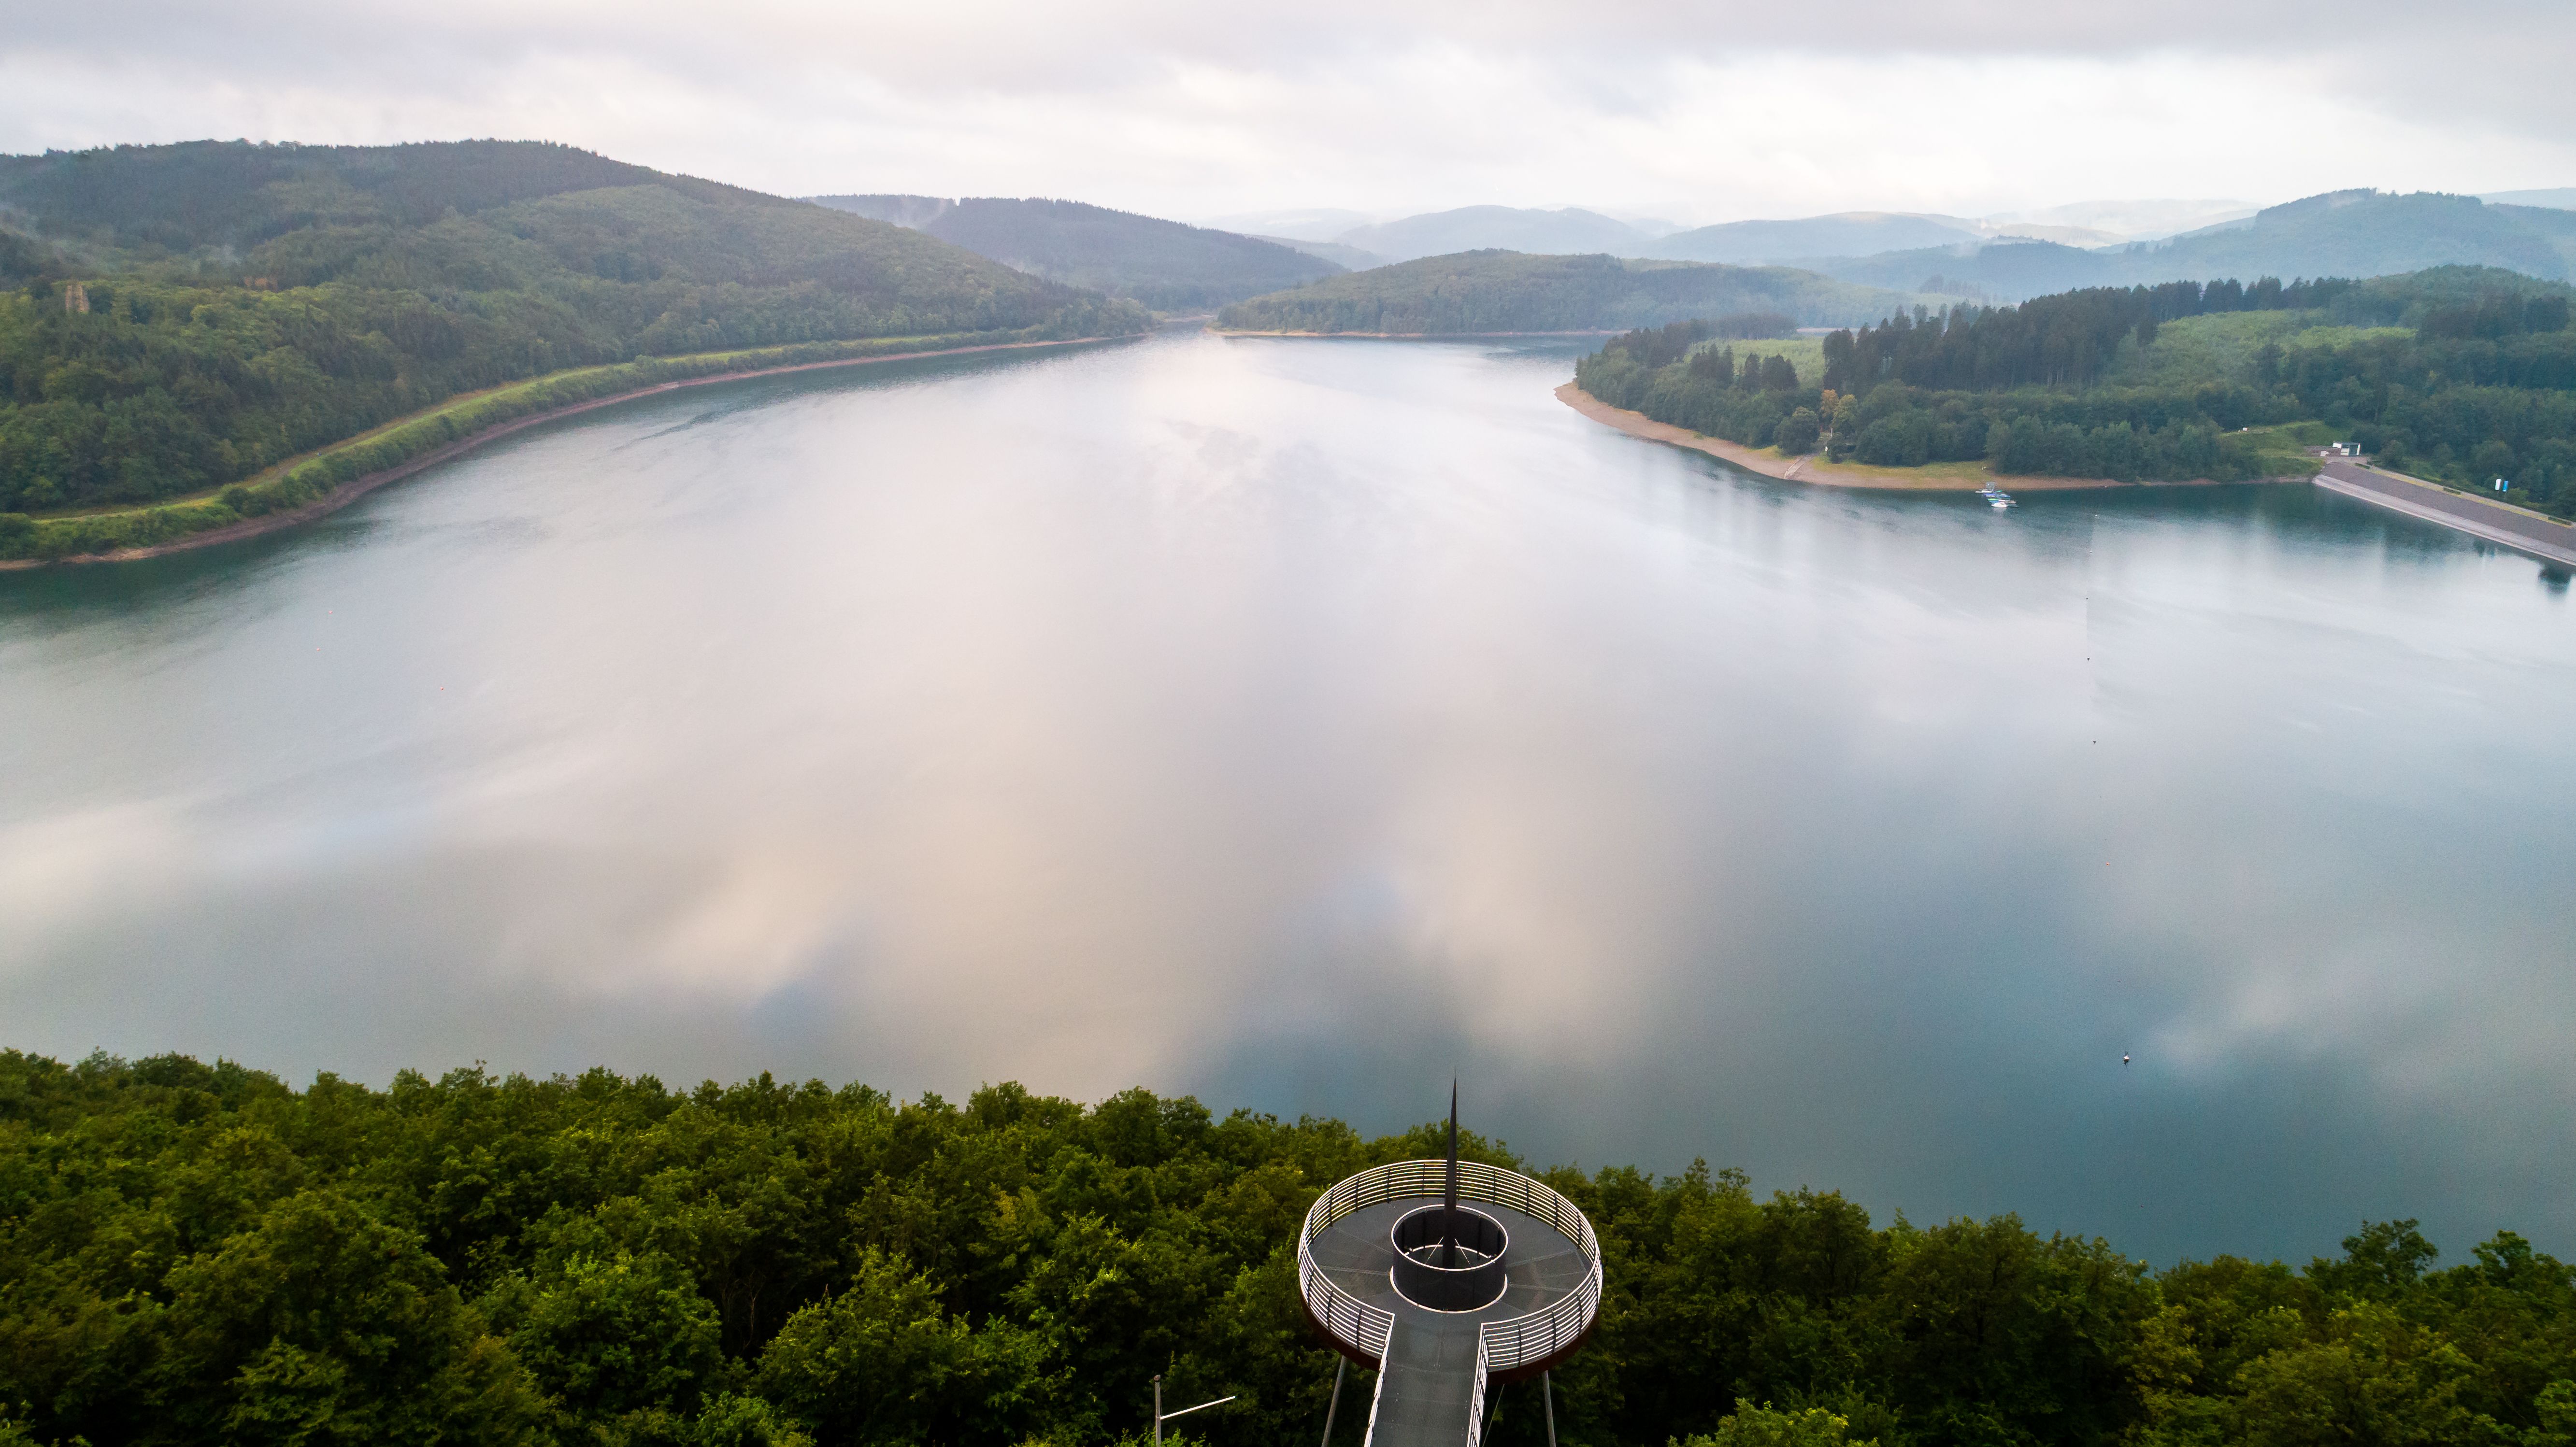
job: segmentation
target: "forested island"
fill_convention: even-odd
[[[1771,313],[1787,315],[1800,325],[1852,324],[1916,302],[1915,297],[1780,267],[1744,267],[1678,261],[1624,260],[1605,255],[1535,255],[1489,250],[1422,259],[1328,278],[1301,288],[1250,299],[1222,309],[1215,324],[1221,330],[1244,333],[1395,335],[1409,336],[1614,331],[1724,314]]]
[[[1577,386],[1602,403],[1744,447],[1883,468],[1978,462],[1994,474],[2135,481],[2240,480],[2313,470],[2293,444],[2347,437],[2392,467],[2463,487],[2508,479],[2513,499],[2558,516],[2576,516],[2576,341],[2568,286],[2490,268],[2448,267],[2380,279],[2195,283],[2078,290],[2006,307],[1895,311],[1878,324],[1823,337],[1815,376],[1736,360],[1707,322],[1633,331],[1577,364]]]
[[[85,554],[156,543],[310,505],[356,477],[413,459],[495,423],[675,379],[883,354],[1141,332],[1151,321],[1141,305],[1029,276],[914,230],[544,143],[466,142],[366,148],[205,143],[0,158],[0,384],[0,558]],[[304,456],[429,408],[514,385],[337,455]]]
[[[1216,1447],[1309,1440],[1320,1430],[1334,1363],[1302,1318],[1293,1252],[1298,1220],[1324,1185],[1375,1163],[1439,1154],[1435,1125],[1369,1140],[1337,1120],[1285,1120],[1132,1090],[1089,1106],[1001,1084],[956,1101],[769,1078],[675,1090],[652,1078],[401,1074],[383,1091],[324,1075],[300,1092],[259,1071],[180,1058],[58,1060],[0,1051],[0,1443],[1088,1444],[1140,1438],[1157,1373],[1173,1401],[1239,1398],[1185,1425]],[[1499,1143],[1465,1135],[1464,1155],[1533,1173],[1580,1204],[1602,1236],[1609,1287],[1594,1340],[1555,1380],[1556,1434],[1571,1447],[1836,1447],[2422,1444],[2563,1447],[2576,1439],[2576,1271],[2506,1230],[2446,1267],[2409,1220],[2369,1224],[2305,1267],[2223,1256],[2156,1269],[2098,1238],[2033,1232],[2013,1216],[1883,1225],[1833,1191],[1754,1192],[1738,1171],[1534,1170]],[[1532,1387],[1507,1388],[1487,1440],[1523,1447],[1547,1440]],[[1364,1416],[1346,1395],[1336,1441],[1357,1442]]]

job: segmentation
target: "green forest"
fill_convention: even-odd
[[[1150,324],[1143,307],[1031,277],[925,235],[815,206],[660,173],[546,143],[470,142],[370,149],[209,143],[0,158],[0,340],[0,557],[39,552],[46,515],[153,503],[240,483],[283,461],[466,393],[571,369],[705,353],[936,336],[953,343],[1132,333]]]
[[[1091,1105],[989,1085],[960,1102],[769,1078],[675,1090],[650,1077],[400,1073],[385,1090],[322,1075],[299,1092],[263,1072],[175,1056],[65,1062],[0,1051],[0,1443],[1111,1444],[1141,1436],[1156,1373],[1174,1403],[1239,1396],[1185,1424],[1206,1447],[1316,1440],[1335,1366],[1301,1317],[1292,1260],[1298,1221],[1324,1186],[1367,1165],[1438,1154],[1436,1125],[1369,1140],[1337,1120],[1285,1120],[1132,1090]],[[2014,1217],[1881,1224],[1837,1193],[1802,1188],[1758,1198],[1739,1171],[1533,1170],[1499,1143],[1465,1136],[1464,1154],[1535,1173],[1584,1208],[1604,1243],[1608,1289],[1597,1333],[1554,1382],[1557,1432],[1570,1447],[1892,1446],[2568,1447],[2576,1441],[2576,1271],[2504,1230],[2447,1266],[2410,1221],[2358,1224],[2339,1255],[2298,1266],[2223,1256],[2156,1269],[2097,1238],[2033,1232]],[[1522,1447],[1546,1440],[1533,1385],[1504,1390],[1487,1440]],[[1356,1374],[1335,1441],[1359,1440],[1369,1377]]]
[[[1236,303],[1220,311],[1216,326],[1229,331],[1425,335],[1613,331],[1723,314],[1781,313],[1804,325],[1850,324],[1914,302],[1911,294],[1883,291],[1786,268],[1613,258],[1605,255],[1534,255],[1490,250],[1427,258],[1328,278],[1304,287]]]
[[[1897,311],[1878,324],[1825,336],[1823,374],[1809,387],[1775,371],[1756,376],[1713,348],[1714,326],[1692,323],[1627,334],[1578,364],[1578,383],[1602,400],[1727,440],[1891,467],[1984,458],[1998,474],[2095,476],[2123,480],[2251,479],[2280,468],[2238,430],[2314,418],[2394,467],[2462,486],[2509,478],[2518,501],[2563,516],[2576,516],[2576,341],[2567,286],[2487,268],[2448,267],[2371,281],[2223,282],[2077,290],[2008,307]]]

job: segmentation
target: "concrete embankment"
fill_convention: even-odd
[[[2473,535],[2559,566],[2576,568],[2576,526],[2531,511],[2374,468],[2349,459],[2329,459],[2315,480],[2318,486],[2378,506]]]

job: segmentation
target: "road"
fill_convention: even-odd
[[[2370,468],[2353,459],[2327,458],[2315,482],[2321,487],[2486,539],[2556,565],[2576,569],[2576,527],[2529,511]]]

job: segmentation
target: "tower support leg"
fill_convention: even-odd
[[[1549,1447],[1556,1447],[1556,1434],[1553,1415],[1552,1394],[1552,1372],[1542,1373],[1543,1395]]]
[[[1338,1406],[1338,1399],[1348,1362],[1337,1353],[1337,1367],[1322,1440],[1323,1447],[1330,1447]]]

